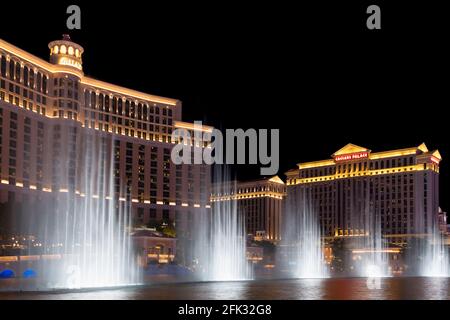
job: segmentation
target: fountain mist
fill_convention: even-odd
[[[425,236],[418,239],[414,244],[413,250],[415,259],[419,259],[418,263],[419,265],[418,271],[420,276],[433,277],[450,277],[450,258],[448,248],[445,244],[445,237],[439,228],[439,219],[438,215],[421,215],[421,219],[416,219],[416,229]],[[446,225],[446,219],[442,222]]]
[[[287,202],[285,210],[284,228],[285,232],[285,237],[282,243],[286,249],[287,256],[284,258],[288,260],[289,272],[293,277],[304,278],[321,278],[328,277],[328,270],[326,266],[322,249],[320,225],[318,216],[316,212],[310,193],[307,189],[300,186],[296,186],[288,190]]]
[[[72,140],[59,155],[54,156],[58,159],[55,163],[55,174],[53,181],[56,197],[54,201],[54,215],[49,217],[45,224],[44,247],[60,247],[57,251],[61,257],[60,261],[44,262],[43,273],[48,287],[76,288],[116,286],[139,283],[139,275],[136,259],[133,253],[131,240],[128,229],[131,225],[129,201],[119,201],[119,190],[115,190],[115,183],[120,185],[120,181],[115,163],[114,141],[109,137],[94,133],[84,136],[82,141]]]
[[[194,241],[193,248],[195,260],[197,260],[201,271],[201,276],[202,280],[211,281],[222,281],[245,280],[252,278],[252,269],[246,257],[246,244],[245,223],[244,214],[238,211],[237,200],[228,198],[235,193],[235,184],[224,179],[230,177],[221,171],[223,169],[217,169],[214,176],[215,185],[215,189],[214,193],[228,199],[223,201],[212,202],[211,212],[205,211],[194,218]]]
[[[351,219],[349,228],[354,233],[353,246],[362,253],[356,253],[353,255],[355,267],[356,275],[364,277],[385,277],[390,276],[389,265],[389,259],[387,251],[387,244],[383,237],[381,225],[381,213],[379,205],[376,205],[377,202],[370,198],[370,184],[366,182],[360,182],[361,184],[357,190],[351,189],[350,192],[358,194],[350,197],[358,199],[351,206]]]

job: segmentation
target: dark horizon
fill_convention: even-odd
[[[6,15],[0,22],[0,38],[43,59],[48,60],[48,42],[61,38],[62,33],[69,33],[73,40],[85,48],[83,65],[85,74],[98,79],[148,93],[179,99],[183,104],[183,121],[199,120],[218,128],[280,128],[280,163],[279,176],[284,179],[284,173],[300,162],[328,159],[336,151],[349,142],[377,151],[417,146],[424,141],[430,150],[439,149],[443,157],[440,180],[442,210],[448,211],[449,168],[446,164],[450,151],[446,129],[446,120],[440,111],[446,101],[444,77],[449,65],[441,63],[449,53],[443,42],[444,28],[438,18],[415,25],[409,19],[420,11],[426,16],[427,10],[414,5],[400,9],[383,4],[383,29],[378,32],[369,32],[365,27],[365,4],[305,5],[301,11],[290,8],[272,8],[260,4],[251,6],[190,4],[177,7],[158,5],[145,6],[139,2],[125,6],[113,4],[102,5],[76,1],[82,9],[82,31],[68,31],[65,25],[67,1],[51,4],[33,5],[21,13],[19,22],[15,15]],[[236,166],[237,179],[243,180],[259,178],[259,166]],[[21,21],[39,21],[35,28],[26,27]],[[4,13],[11,5],[4,3]]]

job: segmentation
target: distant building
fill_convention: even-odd
[[[442,233],[446,234],[448,231],[447,214],[446,212],[442,211],[441,207],[440,209],[439,207],[438,218],[439,229]]]
[[[269,179],[263,179],[248,181],[236,181],[218,184],[213,185],[211,199],[212,207],[217,202],[237,200],[237,210],[245,216],[246,229],[247,233],[252,235],[255,240],[265,240],[273,242],[278,242],[281,238],[281,227],[282,221],[283,203],[286,193],[286,189],[285,184],[277,175]]]
[[[176,248],[176,238],[165,236],[163,233],[148,229],[137,229],[132,235],[133,242],[136,250],[139,254],[141,265],[145,266],[151,262],[163,264],[172,262],[175,260]]]
[[[304,163],[299,163],[296,168],[287,172],[287,197],[293,197],[307,195],[311,202],[311,208],[319,217],[322,235],[326,237],[351,237],[365,234],[367,231],[361,217],[365,209],[380,216],[381,232],[386,239],[395,244],[404,244],[409,237],[429,232],[438,219],[439,205],[439,165],[442,158],[438,150],[430,151],[424,144],[414,147],[388,151],[374,152],[364,147],[348,144],[333,154],[330,159]]]

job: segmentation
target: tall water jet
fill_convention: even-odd
[[[383,237],[381,225],[382,225],[380,207],[371,195],[370,191],[371,183],[362,182],[357,191],[351,189],[350,192],[355,193],[351,198],[356,199],[351,206],[351,230],[356,237],[353,240],[355,248],[353,256],[353,264],[355,264],[355,269],[356,275],[364,277],[385,277],[390,276],[389,265],[389,259],[387,251],[387,244]]]
[[[61,258],[57,261],[44,262],[43,275],[47,287],[66,288],[107,287],[134,284],[139,283],[139,271],[130,236],[131,215],[129,194],[118,176],[118,154],[115,149],[115,141],[109,136],[99,133],[92,132],[88,134],[77,135],[74,127],[55,127],[62,135],[67,134],[69,143],[56,150],[54,166],[53,187],[55,196],[53,204],[53,213],[45,222],[44,247],[60,247],[54,250]]]
[[[328,269],[324,257],[322,246],[320,223],[314,203],[311,198],[311,191],[301,186],[297,186],[289,189],[286,201],[284,224],[285,236],[283,240],[283,244],[286,254],[282,259],[285,259],[284,263],[288,268],[290,275],[297,278],[321,278],[328,277]]]
[[[429,277],[450,277],[450,259],[449,250],[445,243],[445,237],[444,232],[440,231],[439,215],[435,215],[428,219],[422,219],[419,223],[419,228],[425,236],[416,244],[419,248],[419,252],[416,252],[416,256],[420,258],[419,265],[419,275]],[[444,217],[441,223],[446,226],[446,219]],[[440,212],[443,216],[445,213]]]
[[[421,275],[431,277],[450,277],[449,258],[448,248],[444,242],[444,238],[440,231],[435,227],[430,237],[429,243],[427,244],[426,249],[427,249],[421,267]]]
[[[193,229],[194,230],[193,256],[198,265],[198,269],[202,280],[209,281],[226,281],[247,280],[252,278],[252,269],[250,264],[247,260],[246,249],[246,243],[245,222],[244,213],[238,211],[236,198],[234,197],[236,188],[235,183],[229,181],[229,176],[225,169],[216,168],[213,176],[214,184],[214,193],[219,199],[213,202],[210,210],[206,210],[202,213],[194,217]]]

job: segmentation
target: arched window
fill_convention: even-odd
[[[126,100],[125,105],[125,114],[128,118],[130,114],[130,104],[129,100]]]
[[[148,108],[148,107],[145,103],[143,106],[143,119],[146,120],[147,120]]]
[[[29,84],[30,88],[34,88],[34,82],[35,84],[34,77],[34,72],[31,68],[29,71]]]
[[[112,111],[115,115],[117,112],[117,97],[113,97],[112,104]]]
[[[28,71],[29,71],[28,67],[25,66],[24,68],[23,77],[24,83],[27,87],[28,85]]]
[[[18,82],[20,82],[21,67],[20,63],[16,62],[15,71],[15,80]]]
[[[119,98],[118,101],[118,114],[121,115],[122,115],[123,111],[123,105],[122,98]]]
[[[138,119],[141,120],[142,120],[142,105],[140,102],[138,105]]]
[[[84,93],[84,97],[85,101],[84,100],[85,106],[85,108],[88,108],[90,100],[89,97],[89,91],[86,90]]]
[[[14,70],[15,62],[12,60],[10,60],[9,63],[9,77],[12,81],[14,78]]]
[[[95,109],[96,103],[96,96],[95,92],[92,92],[90,93],[91,97],[91,108],[94,109]]]
[[[7,57],[3,56],[1,58],[1,76],[6,77],[6,58]]]
[[[47,76],[44,75],[43,78],[42,92],[45,93],[47,92]]]
[[[40,72],[37,73],[36,84],[36,89],[37,91],[41,91],[41,84],[42,76]]]
[[[99,105],[99,109],[103,111],[104,103],[104,96],[105,95],[101,94],[99,96],[99,102],[98,100]]]
[[[109,105],[110,107],[110,99],[108,95],[105,95],[105,106],[104,111],[109,112],[110,110]]]
[[[135,101],[131,102],[130,115],[130,116],[134,118],[135,116],[135,102],[133,102]]]

